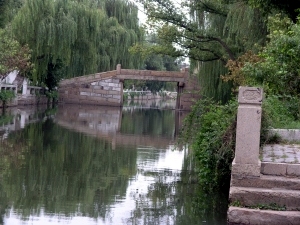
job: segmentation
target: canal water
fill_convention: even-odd
[[[197,177],[190,152],[187,148],[179,149],[175,147],[176,136],[184,115],[173,110],[167,105],[167,109],[163,109],[161,104],[142,107],[128,104],[122,108],[96,107],[78,107],[71,105],[66,105],[48,109],[44,108],[20,108],[9,109],[7,113],[0,116],[0,224],[11,225],[44,225],[51,224],[94,225],[103,224],[166,225],[170,224],[185,225],[201,224],[216,225],[226,224],[226,214],[227,206],[226,195],[218,193],[210,194],[203,193],[197,182]]]

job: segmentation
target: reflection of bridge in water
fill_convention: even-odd
[[[119,107],[95,106],[88,106],[80,107],[70,104],[60,106],[54,118],[57,124],[68,129],[96,137],[105,139],[111,143],[114,149],[116,145],[139,146],[149,146],[157,148],[165,148],[168,146],[173,144],[181,126],[182,121],[187,112],[173,110],[174,116],[174,123],[169,125],[174,128],[171,135],[151,135],[133,134],[121,132],[122,114],[127,113],[127,114],[134,113],[134,110],[138,110],[138,108],[134,108],[126,107],[123,109]],[[10,132],[16,131],[24,128],[28,124],[40,121],[45,118],[45,107],[38,110],[34,108],[25,107],[23,108],[11,108],[6,115],[8,121],[4,124],[0,124],[0,138],[5,139]],[[3,114],[0,118],[4,118]]]
[[[153,135],[131,134],[126,134],[120,132],[122,121],[122,108],[113,107],[85,106],[80,108],[76,106],[72,105],[65,105],[59,109],[55,119],[56,123],[68,129],[80,132],[97,137],[105,139],[112,143],[113,148],[117,145],[142,146],[149,146],[157,148],[165,148],[170,145],[174,143],[176,135],[178,134],[178,131],[185,113],[183,112],[174,111],[175,114],[174,119],[175,128],[172,136],[157,136]]]

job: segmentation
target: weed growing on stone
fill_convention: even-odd
[[[288,156],[285,154],[284,153],[281,157],[281,158],[286,159]]]
[[[281,206],[276,203],[272,203],[268,204],[258,204],[254,206],[246,207],[249,208],[255,209],[266,210],[282,211],[286,211],[286,206]]]

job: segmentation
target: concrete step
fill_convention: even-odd
[[[291,211],[291,210],[300,211],[300,190],[272,189],[263,188],[245,187],[235,187],[231,186],[230,190],[229,199],[230,202],[236,204],[247,207],[257,207],[258,205],[262,205],[266,206],[274,204],[279,207]]]
[[[265,175],[285,176],[288,177],[296,177],[300,178],[300,164],[298,163],[292,163],[294,164],[288,163],[282,163],[266,162],[262,162],[261,165],[261,173]]]
[[[233,207],[229,207],[228,214],[228,224],[231,225],[250,225],[248,224],[255,225],[300,225],[300,211],[277,211],[263,210],[243,208]]]
[[[242,179],[237,176],[232,175],[231,180],[231,186],[236,187],[252,187],[256,188],[277,189],[296,190],[300,190],[300,178],[292,178],[281,176],[267,175],[263,175],[263,174],[259,177],[246,177],[242,178]]]

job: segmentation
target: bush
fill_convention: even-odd
[[[46,92],[46,95],[48,99],[53,99],[55,102],[58,98],[58,91],[54,90]]]
[[[299,128],[300,118],[300,99],[296,97],[292,96],[271,95],[264,99],[263,106],[264,116],[263,114],[263,119],[266,125],[265,124],[266,129],[275,128],[284,128],[288,129]],[[296,123],[297,120],[298,122],[298,127],[293,127],[295,126],[291,125]]]
[[[0,101],[2,102],[3,108],[5,108],[7,103],[7,101],[8,101],[14,98],[15,97],[15,93],[12,91],[7,90],[4,90],[0,91]]]
[[[225,105],[223,105],[216,103],[210,99],[202,99],[193,106],[192,111],[186,119],[183,126],[182,136],[183,140],[190,143],[196,163],[199,174],[199,181],[203,188],[207,190],[213,190],[220,187],[229,185],[231,164],[234,156],[236,124],[237,103],[236,101],[232,101]]]

